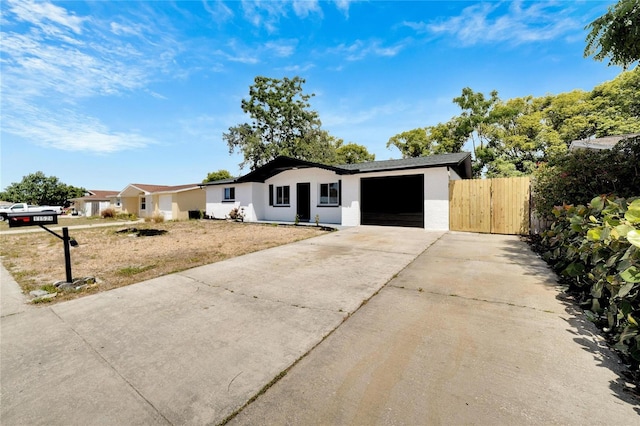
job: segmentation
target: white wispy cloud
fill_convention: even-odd
[[[315,66],[315,65],[311,63],[307,63],[309,64],[301,65],[297,65],[299,64],[284,67],[283,70],[286,72],[299,74],[304,73],[316,67]]]
[[[371,56],[382,57],[393,57],[400,53],[407,45],[406,41],[401,41],[389,46],[384,46],[380,40],[371,40],[367,41],[357,40],[349,44],[341,44],[333,48],[329,49],[329,53],[343,56],[348,61],[359,61]]]
[[[525,3],[517,1],[514,2],[480,3],[464,8],[460,15],[435,21],[419,22],[404,22],[403,24],[421,34],[442,35],[451,35],[465,45],[472,45],[480,43],[507,42],[514,44],[551,40],[582,28],[582,24],[569,16],[570,3],[542,2]],[[502,7],[505,4],[509,4],[508,9],[505,14]]]
[[[271,1],[241,0],[242,7],[244,18],[256,27],[263,28],[272,33],[277,31],[280,20],[289,16],[291,12],[299,19],[305,19],[313,16],[322,18],[324,15],[322,7],[330,2],[315,0],[289,0]],[[341,12],[348,17],[350,4],[356,0],[333,0],[331,3]]]
[[[30,0],[24,0],[20,1],[9,1],[9,8],[21,21],[28,22],[42,29],[45,33],[56,34],[61,31],[70,30],[77,34],[82,33],[82,25],[88,18],[78,17],[69,13],[63,8],[47,2],[42,2]]]
[[[244,18],[256,27],[262,27],[271,33],[277,31],[277,25],[281,17],[286,17],[289,9],[289,4],[285,2],[256,1],[242,0],[242,6]]]
[[[323,123],[329,127],[347,125],[353,125],[367,123],[374,123],[387,117],[393,116],[411,109],[410,105],[399,101],[395,101],[366,108],[358,108],[349,101],[343,101],[336,110],[329,111],[323,114]]]
[[[317,14],[322,15],[322,11],[319,5],[317,0],[293,0],[292,3],[293,9],[296,15],[300,18],[305,18],[313,13]]]
[[[134,131],[117,132],[111,129],[98,118],[76,112],[75,105],[85,99],[119,96],[139,90],[157,98],[162,97],[146,88],[161,74],[169,75],[174,68],[174,60],[180,49],[179,43],[173,40],[166,26],[160,31],[147,18],[133,21],[122,19],[101,20],[92,16],[78,16],[57,5],[48,2],[18,1],[10,0],[2,16],[3,77],[1,82],[3,114],[2,130],[41,144],[61,149],[95,152],[108,152],[139,147],[153,143],[152,139],[140,136]]]
[[[356,1],[357,0],[334,0],[333,2],[338,9],[339,10],[348,17],[349,12],[350,4]]]
[[[259,53],[257,50],[246,45],[241,41],[237,39],[229,39],[226,44],[226,50],[221,49],[217,49],[211,52],[213,55],[222,57],[229,62],[234,62],[252,65],[260,62]]]
[[[18,135],[39,145],[69,151],[77,151],[102,154],[106,154],[129,149],[141,148],[155,143],[155,141],[135,132],[118,132],[111,130],[97,118],[82,114],[70,108],[65,108],[58,110],[40,108],[33,105],[13,101],[11,110],[3,114],[3,131]]]
[[[203,6],[205,10],[209,13],[214,20],[219,23],[224,22],[232,18],[234,15],[233,11],[221,0],[216,0],[210,1],[206,0],[202,0]]]
[[[265,43],[265,49],[271,53],[279,57],[288,57],[292,56],[295,52],[297,44],[297,40],[280,40],[278,41],[273,41]]]

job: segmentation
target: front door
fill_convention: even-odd
[[[310,201],[310,183],[297,183],[297,211],[298,220],[301,221],[308,222],[310,219],[311,210]]]

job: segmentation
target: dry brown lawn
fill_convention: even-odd
[[[87,229],[69,229],[69,234],[78,241],[79,247],[71,247],[72,274],[74,279],[91,276],[97,278],[97,285],[79,292],[67,292],[58,295],[55,301],[66,300],[88,294],[111,289],[260,250],[320,235],[328,232],[317,227],[256,224],[203,220],[193,220],[180,222],[150,223],[133,223],[122,226]],[[0,235],[0,255],[5,266],[20,285],[25,293],[65,279],[64,254],[62,240],[44,232]],[[163,235],[145,236],[116,232],[133,227],[140,229],[166,231]]]

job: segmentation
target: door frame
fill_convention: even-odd
[[[311,210],[311,199],[310,188],[311,184],[308,182],[303,183],[296,183],[296,214],[299,221],[306,222],[310,222]]]

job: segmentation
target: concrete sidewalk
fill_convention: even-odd
[[[4,315],[5,289],[2,294],[0,389],[0,422],[5,425],[217,424],[239,409],[280,374],[320,342],[400,271],[443,234],[417,230],[377,227],[357,227],[240,257],[75,300],[48,306],[38,306]]]
[[[603,344],[592,324],[571,306],[559,300],[555,276],[524,242],[509,236],[448,233],[429,248],[317,347],[288,371],[285,376],[231,420],[231,425],[512,425],[535,424],[592,425],[640,425],[640,405],[626,390],[617,357]]]

